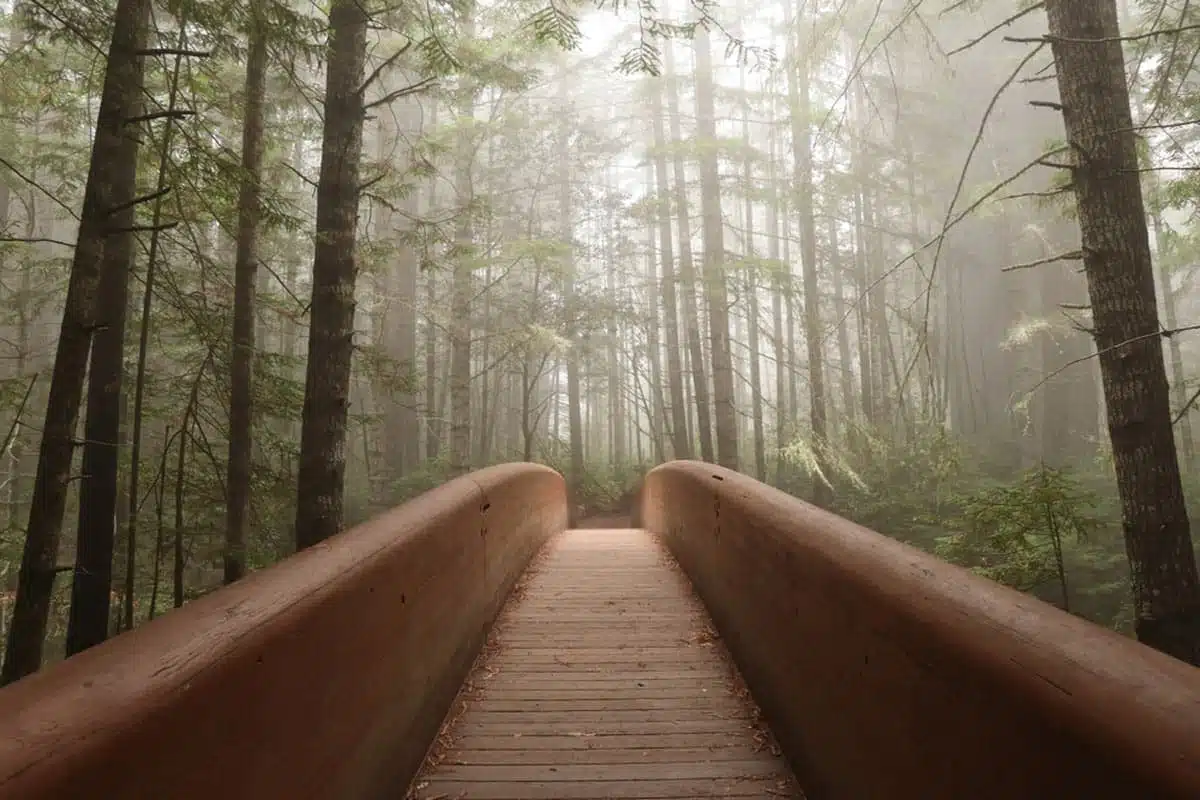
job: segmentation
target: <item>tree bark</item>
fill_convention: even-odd
[[[806,52],[801,43],[795,49],[797,64],[789,73],[789,102],[792,114],[792,142],[801,238],[802,278],[804,293],[804,325],[808,357],[812,446],[819,465],[824,464],[827,445],[825,391],[816,259],[817,255],[814,201],[814,192],[809,93],[810,53]],[[824,505],[829,502],[828,488],[823,476],[815,476],[812,485],[813,503]],[[807,3],[801,1],[800,14],[804,12]]]
[[[122,162],[126,146],[129,86],[141,86],[142,63],[138,54],[145,36],[149,0],[119,0],[96,126],[84,200],[45,415],[38,462],[15,601],[0,683],[5,685],[36,671],[40,666],[54,580],[58,547],[73,459],[75,433],[92,336],[96,325],[96,298],[111,212],[122,202],[113,188],[130,165]]]
[[[361,87],[365,65],[366,37],[369,15],[358,0],[333,0],[329,15],[328,54],[322,156],[317,190],[316,231],[305,396],[302,414],[295,544],[298,551],[331,537],[342,528],[347,426],[356,303],[355,288],[357,269],[355,254],[360,188],[360,171],[365,111]]]
[[[563,114],[557,142],[560,174],[559,191],[559,234],[566,253],[563,269],[563,306],[565,318],[564,332],[571,349],[566,353],[566,368],[568,403],[569,471],[567,478],[570,518],[574,524],[584,480],[584,426],[581,411],[580,361],[582,357],[578,333],[579,315],[575,286],[574,233],[571,203],[572,197],[571,184],[568,112],[569,90],[566,74],[560,80],[560,99]]]
[[[696,288],[686,169],[682,153],[679,146],[682,142],[679,95],[674,60],[674,45],[669,41],[664,44],[665,81],[667,89],[667,104],[671,143],[675,148],[673,163],[674,190],[680,251],[679,274],[683,318],[692,383],[692,392],[696,414],[695,427],[700,445],[701,459],[711,463],[714,458],[708,387],[703,350],[699,328],[699,314],[697,309]]]
[[[125,333],[127,318],[129,276],[133,259],[138,142],[135,126],[127,124],[128,130],[115,157],[121,168],[112,175],[110,201],[114,210],[107,217],[96,312],[97,329],[92,340],[87,390],[87,403],[80,489],[76,554],[66,640],[66,655],[73,655],[104,641],[108,635],[111,606],[115,529],[117,522],[118,477],[120,460]],[[142,59],[134,58],[137,65],[125,87],[124,112],[127,120],[137,116],[141,107]],[[144,14],[138,25],[144,31],[149,18]],[[128,542],[131,552],[136,543]]]
[[[266,25],[258,6],[252,4],[243,107],[242,165],[236,255],[231,363],[230,422],[227,470],[227,504],[224,561],[224,582],[228,584],[240,579],[246,572],[246,522],[249,509],[252,454],[252,415],[253,365],[255,353],[255,312],[258,264],[257,245],[260,216],[261,181],[264,146],[265,94],[267,59]]]
[[[671,437],[675,459],[692,459],[692,449],[688,431],[686,402],[684,393],[680,346],[677,283],[672,235],[670,187],[668,177],[664,116],[662,100],[662,79],[655,78],[650,89],[654,130],[654,174],[657,192],[657,204],[658,238],[661,252],[663,321],[667,361],[668,383],[671,411]]]
[[[472,336],[471,304],[473,292],[474,236],[471,203],[473,199],[474,137],[473,125],[465,125],[460,118],[455,145],[455,191],[459,214],[455,229],[456,252],[453,269],[450,304],[450,374],[448,384],[450,407],[450,431],[449,464],[452,474],[459,474],[469,470],[471,455],[471,364]],[[464,76],[468,84],[465,90],[461,117],[474,121],[474,106],[478,92],[471,76]],[[474,3],[466,3],[460,12],[464,38],[474,36]]]
[[[743,161],[743,181],[745,228],[745,243],[744,252],[746,260],[745,289],[747,300],[747,345],[749,353],[749,380],[751,396],[755,477],[761,481],[767,481],[763,399],[761,376],[761,357],[759,339],[758,274],[755,247],[754,203],[755,189],[753,164],[749,149]],[[751,145],[750,119],[752,110],[746,90],[745,71],[744,65],[739,71],[740,89],[743,94],[742,111],[742,136],[747,145]]]
[[[442,426],[438,417],[437,392],[437,341],[439,330],[434,312],[437,304],[436,277],[432,270],[426,270],[425,275],[425,315],[426,319],[424,349],[424,414],[426,429],[425,459],[434,462],[439,456]],[[437,211],[437,180],[430,180],[428,184],[427,209],[430,214]],[[431,101],[430,118],[430,128],[436,130],[438,123],[438,104],[435,98]]]
[[[1125,543],[1130,566],[1137,636],[1141,642],[1193,664],[1200,665],[1200,589],[1171,421],[1169,391],[1162,352],[1152,264],[1115,0],[1048,0],[1046,7],[1068,142],[1072,150],[1073,175],[1088,286],[1122,513]]]
[[[645,233],[647,249],[646,273],[648,288],[646,293],[647,305],[647,345],[650,374],[651,409],[649,413],[652,421],[651,427],[656,459],[660,462],[666,461],[665,430],[674,435],[673,426],[667,415],[663,386],[661,350],[661,331],[659,313],[660,283],[658,278],[656,236],[661,217],[656,209],[647,220]],[[644,183],[647,201],[653,202],[655,187],[655,164],[648,160],[645,166]],[[639,445],[641,436],[636,432],[638,421],[636,406],[631,403],[630,422],[628,429]],[[667,380],[672,387],[676,386],[679,376],[673,373]],[[631,354],[631,362],[636,368],[638,359],[636,352]],[[675,322],[673,307],[668,316],[670,323]],[[675,333],[676,347],[678,338],[676,329]]]
[[[737,414],[735,404],[727,288],[724,272],[724,223],[721,205],[718,145],[716,130],[710,37],[706,29],[700,28],[696,34],[696,71],[697,137],[701,142],[701,195],[703,240],[704,244],[703,277],[708,309],[711,360],[713,380],[713,403],[718,463],[736,471],[739,463]]]

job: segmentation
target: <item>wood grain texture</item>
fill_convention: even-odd
[[[740,474],[708,463],[677,461],[656,468],[643,480],[639,515],[645,528],[662,536],[703,601],[810,798],[888,798],[892,800],[1004,800],[1042,798],[1193,800],[1200,797],[1200,670],[1053,607],[857,525]]]
[[[487,647],[477,663],[411,791],[410,800],[463,800],[615,798],[803,798],[687,581],[664,547],[643,530],[569,530],[553,539],[536,558],[496,623]]]
[[[391,799],[414,776],[513,585],[545,542],[566,527],[566,486],[557,472],[531,465],[504,465],[465,475],[352,529],[0,691],[0,800],[212,800],[376,800]]]

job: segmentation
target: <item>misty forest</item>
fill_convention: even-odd
[[[252,0],[18,0],[0,3],[0,601],[5,684],[141,624],[465,472],[502,461],[541,461],[565,475],[576,517],[624,511],[645,471],[670,458],[716,462],[1183,659],[1200,665],[1200,587],[1190,526],[1200,500],[1200,177],[1200,5],[1183,0],[439,0],[415,2]]]

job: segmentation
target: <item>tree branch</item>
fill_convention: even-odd
[[[1057,37],[1048,35],[1037,37],[1004,37],[1004,41],[1016,43],[1047,43],[1058,42],[1076,44],[1097,44],[1117,42],[1128,42],[1139,41],[1165,35],[1175,35],[1200,29],[1200,24],[1192,24],[1169,29],[1160,29],[1139,34],[1133,34],[1121,36],[1090,38]]]
[[[1108,353],[1127,345],[1153,338],[1168,338],[1181,333],[1200,330],[1200,324],[1196,324],[1172,329],[1157,331],[1130,338],[1093,353],[1069,361],[1045,376],[1024,393],[1027,397],[1046,383],[1069,368],[1076,365]]]
[[[1044,2],[1039,2],[1031,6],[1014,14],[961,46],[947,53],[947,56],[952,56],[969,49],[989,37],[1001,28],[1006,27],[1019,20],[1029,14],[1044,7]]]
[[[408,86],[390,93],[375,101],[368,103],[364,103],[363,110],[366,111],[379,106],[388,104],[395,100],[408,95],[418,93],[424,90],[436,82],[436,78],[430,77]]]
[[[392,65],[402,56],[410,50],[413,44],[411,39],[378,66],[372,72],[360,86],[356,94],[363,95],[372,84],[379,79],[383,71]]]
[[[1001,272],[1009,272],[1034,268],[1040,266],[1067,260],[1077,261],[1082,260],[1083,256],[1082,250],[1076,250],[1068,252],[1054,255],[1032,261],[1008,266],[1001,269]]]

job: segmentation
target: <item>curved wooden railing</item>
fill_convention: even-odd
[[[1006,798],[1200,798],[1200,672],[1026,596],[1010,591],[724,469],[694,462],[672,462],[644,479],[637,508],[640,524],[663,535],[702,597],[812,800]],[[563,478],[542,466],[506,465],[466,475],[312,549],[0,691],[0,799],[98,798],[195,800],[256,798],[396,798],[416,770],[504,599],[536,550],[568,522]]]
[[[202,798],[395,798],[416,771],[504,599],[536,549],[567,524],[566,492],[562,477],[545,467],[506,464],[460,477],[396,509],[154,621],[0,691],[0,797],[8,799],[195,800]]]
[[[673,462],[649,472],[641,489],[640,524],[663,535],[700,594],[810,798],[1018,799],[1033,798],[1200,798],[1200,671],[1039,601],[983,579],[731,471],[698,462]]]

